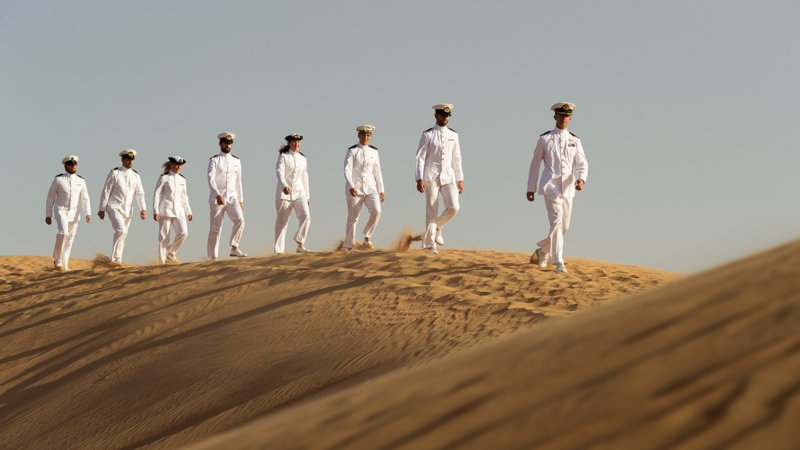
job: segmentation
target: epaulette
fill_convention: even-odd
[[[130,169],[133,171],[137,174],[139,174],[137,170],[133,169]]]
[[[179,175],[184,178],[186,178],[184,175],[179,173],[178,175]]]
[[[351,146],[347,149],[350,150],[348,149],[353,149],[357,147],[359,145],[357,144]]]
[[[433,130],[433,127],[432,127],[430,128],[429,128],[423,131],[423,133],[429,132]]]
[[[58,174],[54,177],[60,177],[66,175],[63,173],[59,173],[61,174]]]
[[[370,147],[375,150],[378,150],[378,148],[372,145],[367,145]]]
[[[208,159],[212,159],[216,157],[217,156],[219,155],[214,155],[212,156]]]
[[[540,136],[544,136],[550,133],[553,130],[549,130],[545,132],[541,134],[540,135]]]
[[[232,155],[231,156],[237,159],[240,159],[238,156]]]
[[[86,180],[83,178],[85,177],[80,176],[82,175],[77,174],[76,175],[82,179]]]
[[[457,131],[449,127],[446,127],[452,131],[457,133]]]
[[[298,153],[307,158],[307,156],[303,153],[299,151],[298,152]]]
[[[570,132],[568,133],[572,135],[572,136],[577,138],[580,139],[580,137],[574,133]]]
[[[118,170],[118,167],[114,167],[113,169],[112,167],[112,171],[114,171]]]

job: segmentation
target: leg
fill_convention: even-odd
[[[355,197],[351,195],[349,191],[345,190],[345,197],[348,210],[348,214],[346,226],[346,232],[343,247],[351,249],[354,247],[354,243],[356,231],[356,227],[362,206],[364,202],[364,197],[360,195]]]
[[[65,216],[57,213],[54,218],[55,220],[57,231],[53,253],[54,263],[57,268],[63,268],[65,262],[63,256],[64,243],[68,232],[68,226],[69,222]]]
[[[304,244],[310,225],[310,210],[308,200],[304,198],[300,199],[293,200],[293,206],[298,219],[300,223],[297,232],[294,237],[294,240],[299,244]]]
[[[162,216],[160,216],[158,220],[159,227],[158,238],[159,249],[158,251],[160,264],[165,264],[168,250],[169,242],[169,237],[172,221],[171,223],[171,218]]]
[[[380,197],[378,193],[367,195],[364,201],[370,215],[364,229],[364,236],[367,238],[371,238],[380,219],[381,209]]]
[[[241,206],[238,202],[234,202],[226,206],[227,215],[233,223],[233,227],[231,233],[230,246],[238,248],[239,247],[245,223],[243,213]]]
[[[62,257],[63,267],[65,271],[69,269],[69,259],[72,247],[76,234],[79,221],[78,216],[76,216],[75,220],[68,223],[68,232],[65,236],[64,240]]]
[[[559,195],[545,195],[545,204],[547,211],[550,226],[548,236],[536,244],[543,249],[544,254],[549,255],[550,262],[554,264],[563,263],[563,240],[564,210],[563,197]]]
[[[281,199],[275,201],[277,215],[275,225],[275,240],[274,253],[279,254],[284,253],[285,245],[285,237],[288,225],[289,216],[292,209],[292,203],[288,200],[279,200]]]
[[[123,253],[125,243],[131,220],[130,216],[127,217],[114,211],[108,211],[108,217],[114,231],[114,234],[112,246],[112,253],[111,258],[112,262],[121,262],[121,258]]]
[[[425,193],[426,195],[426,229],[422,243],[423,248],[431,248],[435,246],[435,230],[436,226],[433,222],[438,213],[439,184],[437,180],[428,180]],[[433,231],[431,233],[431,227],[433,227]]]
[[[175,237],[173,243],[168,246],[168,254],[175,258],[177,252],[183,244],[188,236],[188,231],[187,220],[185,216],[180,216],[182,217],[171,218],[172,226],[175,231]]]
[[[227,205],[210,204],[210,225],[207,243],[207,256],[210,258],[218,258],[218,246],[221,235],[222,224]]]

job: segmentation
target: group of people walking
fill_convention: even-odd
[[[549,234],[540,242],[530,261],[544,268],[553,263],[557,272],[566,272],[563,259],[563,243],[569,224],[575,191],[583,189],[588,173],[588,164],[579,138],[566,130],[576,105],[560,101],[551,107],[555,114],[556,128],[541,135],[534,151],[529,173],[527,199],[534,202],[535,193],[544,196],[550,224]],[[422,132],[415,158],[416,189],[426,197],[426,225],[421,246],[435,255],[444,243],[443,228],[459,211],[459,194],[464,193],[464,178],[458,132],[448,127],[453,104],[437,104],[433,106],[436,125]],[[367,124],[356,127],[358,143],[348,148],[344,158],[345,197],[348,210],[343,251],[352,250],[355,245],[356,227],[362,208],[366,206],[369,216],[364,229],[364,248],[374,248],[372,237],[380,219],[385,193],[378,149],[370,144],[375,127]],[[241,160],[231,152],[237,135],[229,131],[217,135],[220,152],[209,159],[208,172],[210,223],[207,245],[207,257],[212,260],[218,260],[222,225],[225,215],[232,221],[230,243],[230,257],[247,257],[240,245],[245,223]],[[300,150],[304,136],[296,133],[285,137],[286,144],[280,147],[276,164],[276,212],[274,253],[284,253],[289,218],[293,210],[300,224],[293,238],[298,253],[310,252],[305,244],[311,221],[310,206],[311,201],[307,158]],[[177,253],[188,236],[187,222],[193,219],[185,176],[180,172],[187,160],[174,154],[164,164],[153,194],[153,219],[158,222],[158,254],[160,263],[177,262]],[[65,171],[54,178],[47,195],[45,221],[49,226],[55,217],[57,233],[53,257],[56,270],[68,270],[69,257],[82,209],[87,223],[91,221],[90,201],[85,181],[77,172],[79,156],[70,155],[62,159]],[[136,201],[142,221],[148,217],[141,176],[133,167],[137,152],[131,148],[120,151],[121,165],[111,170],[106,179],[101,194],[98,216],[103,221],[107,215],[114,231],[111,256],[111,263],[120,264]],[[445,208],[439,213],[440,197]]]

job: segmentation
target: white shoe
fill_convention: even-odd
[[[430,255],[431,254],[437,254],[439,253],[436,245],[434,245],[429,248]]]
[[[442,229],[438,227],[435,236],[435,243],[438,245],[444,245],[444,242],[442,234]]]
[[[167,255],[166,262],[169,263],[180,263],[180,262],[177,258],[175,253],[170,253]]]
[[[230,255],[228,256],[235,257],[247,257],[248,255],[240,250],[238,247],[231,247]]]
[[[562,263],[558,263],[556,266],[555,272],[558,273],[566,273],[568,272],[564,264]]]
[[[548,257],[545,253],[541,248],[537,248],[531,258],[531,262],[538,265],[541,268],[546,268],[548,265]]]
[[[63,272],[64,271],[64,267],[62,264],[58,263],[54,263],[55,270],[59,272]]]
[[[299,253],[310,253],[310,250],[305,247],[303,243],[298,242],[297,244],[297,248],[296,252]]]
[[[210,261],[214,262],[218,260],[218,258],[216,257],[212,257],[211,256]]]
[[[375,249],[375,247],[371,240],[369,238],[365,237],[364,242],[364,247],[365,247],[369,249]]]

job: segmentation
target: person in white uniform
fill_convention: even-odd
[[[226,213],[233,223],[230,240],[231,249],[229,255],[233,257],[244,257],[248,255],[241,251],[239,246],[245,222],[243,215],[244,202],[243,197],[241,160],[231,152],[236,134],[229,132],[224,132],[217,135],[220,148],[220,153],[210,158],[208,168],[208,182],[210,189],[209,203],[210,207],[210,226],[207,244],[207,256],[214,261],[218,258],[218,248],[222,230],[223,219]]]
[[[69,258],[80,218],[79,211],[79,205],[83,210],[86,222],[90,224],[91,218],[90,201],[85,181],[77,172],[79,157],[74,155],[70,155],[62,159],[65,172],[57,175],[52,182],[47,195],[45,224],[50,225],[55,216],[57,231],[53,255],[55,269],[59,271],[69,271]]]
[[[551,107],[557,127],[541,134],[536,145],[530,167],[526,194],[527,200],[533,202],[536,193],[544,197],[549,223],[549,231],[547,236],[537,243],[538,247],[530,259],[532,263],[538,264],[540,268],[546,268],[550,262],[556,266],[556,272],[563,273],[567,272],[563,257],[564,238],[569,228],[573,202],[576,190],[583,190],[588,174],[588,163],[579,137],[567,130],[576,106],[568,102],[558,102]]]
[[[114,232],[111,259],[112,263],[120,264],[133,213],[133,202],[135,197],[140,210],[139,215],[142,220],[146,219],[147,215],[144,192],[139,174],[133,167],[133,163],[137,154],[136,150],[130,149],[123,149],[120,154],[122,165],[111,170],[106,179],[101,194],[98,216],[103,221],[107,212]]]
[[[285,252],[285,239],[290,215],[293,209],[300,223],[294,238],[298,253],[306,253],[310,251],[304,245],[310,224],[310,197],[309,180],[306,156],[300,151],[301,143],[303,136],[299,134],[285,136],[286,144],[280,148],[276,165],[276,174],[277,178],[275,204],[277,213],[275,227],[275,239],[274,252],[279,255]]]
[[[444,225],[454,217],[459,209],[459,194],[464,192],[463,173],[459,137],[456,131],[448,127],[453,104],[438,104],[433,106],[436,125],[426,130],[422,134],[416,154],[416,167],[415,174],[417,191],[426,194],[426,229],[422,243],[423,248],[429,249],[431,253],[438,253],[437,245],[444,245],[442,233]],[[438,216],[438,200],[441,195],[445,210]]]
[[[369,218],[363,231],[365,247],[373,249],[374,245],[371,239],[381,215],[381,205],[384,201],[385,197],[382,175],[377,147],[368,144],[371,140],[375,127],[371,125],[361,125],[356,128],[359,143],[348,148],[344,161],[345,195],[348,212],[345,239],[343,245],[343,249],[353,249],[357,224],[362,206],[366,205],[369,214]]]
[[[192,222],[193,217],[189,202],[186,178],[180,172],[186,160],[179,156],[170,156],[163,165],[164,171],[158,180],[155,188],[153,201],[154,217],[159,226],[158,238],[159,246],[159,261],[161,265],[170,262],[178,263],[177,252],[185,241],[188,235],[187,219]],[[172,243],[169,242],[170,233],[174,228],[174,239]]]

